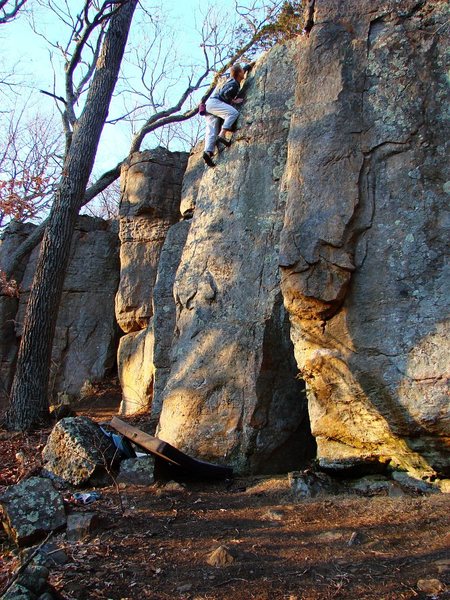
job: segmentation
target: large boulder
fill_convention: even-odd
[[[115,455],[115,451],[107,436],[102,431],[98,425],[86,417],[67,417],[59,421],[53,429],[42,452],[45,470],[51,474],[62,479],[71,484],[76,485],[85,484],[95,476],[102,476],[109,467]]]
[[[186,209],[196,207],[175,280],[176,322],[165,386],[159,396],[162,407],[158,436],[192,454],[233,464],[239,470],[267,470],[301,461],[311,440],[307,433],[302,383],[294,380],[297,375],[306,382],[309,410],[320,466],[331,471],[379,470],[391,465],[426,474],[448,469],[449,416],[447,395],[449,339],[445,316],[448,312],[449,280],[445,258],[448,235],[448,125],[444,108],[448,95],[444,38],[448,16],[444,2],[350,0],[346,2],[316,0],[312,34],[275,48],[258,62],[246,86],[246,99],[232,146],[217,157],[217,168],[205,170],[199,185],[186,185]],[[160,334],[154,327],[155,345]]]
[[[118,355],[119,376],[123,392],[120,412],[123,416],[149,410],[151,405],[154,375],[153,354],[153,327],[152,318],[154,311],[153,294],[162,248],[170,228],[180,217],[181,186],[189,155],[183,152],[170,152],[160,147],[154,150],[134,153],[124,165],[121,174],[120,237],[120,283],[116,298],[116,316],[118,324],[126,334],[121,340]]]
[[[307,381],[312,429],[318,444],[318,456],[321,466],[337,468],[387,460],[409,469],[427,472],[448,468],[449,413],[447,391],[449,334],[445,319],[450,296],[446,243],[448,236],[448,151],[449,131],[444,108],[449,98],[444,39],[448,12],[444,2],[354,0],[346,2],[315,0],[315,26],[296,58],[297,88],[289,139],[289,153],[286,169],[287,205],[280,251],[285,305],[290,313],[295,354],[301,375]]]
[[[22,546],[30,545],[38,541],[48,533],[66,525],[66,517],[62,498],[48,479],[33,477],[7,489],[0,497],[0,506],[2,510],[2,520],[4,528],[17,545]]]
[[[189,154],[181,152],[170,152],[161,147],[154,150],[134,153],[124,164],[121,174],[120,233],[120,283],[116,298],[116,315],[117,321],[124,332],[128,333],[145,329],[153,313],[152,304],[152,295],[160,252],[169,227],[179,219],[179,211],[182,180]]]
[[[226,461],[241,470],[272,471],[300,466],[310,450],[310,438],[302,382],[296,378],[297,372],[289,335],[289,324],[279,289],[278,246],[283,220],[284,196],[280,192],[285,162],[294,81],[285,75],[291,68],[297,48],[293,43],[275,47],[259,64],[246,85],[246,99],[233,145],[219,156],[216,168],[204,170],[195,201],[195,210],[176,276],[173,294],[176,302],[175,333],[171,349],[171,362],[165,386],[158,400],[162,405],[158,434],[161,438],[197,456],[214,461]],[[185,187],[188,195],[196,186]],[[155,341],[160,331],[155,327]]]

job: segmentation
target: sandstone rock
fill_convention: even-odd
[[[7,592],[2,596],[2,600],[53,600],[52,594],[48,590],[47,580],[49,575],[48,568],[41,566],[29,565]]]
[[[97,514],[93,512],[84,512],[82,513],[73,513],[67,516],[67,539],[70,541],[81,541],[90,535],[94,530],[97,524]]]
[[[52,431],[43,450],[44,469],[71,484],[78,485],[86,483],[98,474],[101,474],[114,457],[115,451],[108,438],[104,435],[99,426],[86,417],[68,417],[58,422]]]
[[[116,318],[121,328],[128,333],[146,328],[152,315],[152,291],[155,280],[160,251],[170,225],[178,221],[182,178],[186,167],[188,154],[178,152],[172,153],[160,147],[154,150],[134,153],[123,166],[121,175],[120,234],[121,245],[120,250],[121,267],[119,288],[116,298]]]
[[[438,573],[446,574],[450,572],[450,558],[439,560],[433,563],[436,567],[438,571]]]
[[[120,470],[117,478],[117,482],[120,483],[145,486],[151,485],[154,481],[155,460],[152,455],[147,457],[133,458],[122,460],[120,464]]]
[[[194,211],[201,181],[204,169],[205,169],[203,158],[204,142],[201,140],[191,152],[183,179],[181,197],[180,212],[182,216],[189,215]]]
[[[162,249],[159,262],[157,278],[155,283],[153,297],[154,315],[152,325],[154,336],[153,361],[154,372],[153,395],[151,406],[151,413],[153,417],[159,417],[161,411],[163,394],[171,368],[171,353],[172,343],[174,339],[176,322],[176,306],[173,292],[173,288],[177,271],[190,227],[189,222],[181,221],[170,228]],[[183,189],[185,184],[183,179]]]
[[[39,550],[36,556],[33,561],[38,564],[50,568],[54,566],[60,566],[65,564],[70,560],[64,550],[54,543],[48,543],[43,545]]]
[[[168,219],[157,219],[144,216],[137,217],[124,217],[120,219],[120,282],[118,292],[116,296],[116,318],[121,329],[127,333],[143,330],[148,325],[153,313],[152,304],[152,298],[153,288],[156,277],[160,252],[171,223]]]
[[[444,450],[448,436],[448,401],[445,390],[450,338],[442,316],[448,311],[448,278],[445,274],[446,207],[448,203],[448,129],[443,108],[448,98],[445,70],[443,35],[436,33],[448,19],[443,3],[379,2],[354,0],[344,3],[315,0],[315,24],[296,62],[297,90],[288,143],[289,149],[286,170],[287,203],[280,250],[284,301],[291,317],[293,342],[299,370],[307,382],[312,430],[317,441],[319,460],[334,462],[368,456],[388,457],[395,464],[427,473],[448,468],[448,455]]]
[[[214,462],[224,461],[241,471],[275,472],[283,469],[300,467],[311,449],[303,384],[298,380],[289,334],[289,325],[279,291],[278,244],[283,217],[284,197],[280,190],[286,155],[286,146],[293,89],[291,78],[284,75],[284,69],[291,68],[296,46],[288,44],[275,48],[261,60],[247,84],[246,100],[232,146],[220,155],[216,169],[205,170],[198,189],[195,210],[175,280],[176,321],[169,376],[161,396],[162,406],[158,436],[188,453]]]
[[[17,584],[26,588],[37,595],[45,591],[47,580],[49,576],[49,570],[43,566],[29,565],[21,575],[17,578]]]
[[[27,546],[37,541],[48,533],[64,526],[66,522],[66,518],[62,499],[60,495],[53,487],[50,481],[37,477],[33,477],[7,489],[0,498],[0,503],[3,513],[3,525],[8,534],[19,546]]]
[[[184,485],[179,483],[175,481],[170,481],[166,483],[162,489],[165,492],[176,492],[183,493],[186,489]]]
[[[279,521],[283,521],[285,514],[283,511],[273,509],[269,509],[264,515],[265,519],[278,522]]]
[[[121,338],[118,351],[118,371],[122,392],[122,399],[119,411],[120,415],[133,415],[148,411],[151,405],[153,388],[154,372],[153,356],[154,348],[154,339],[152,322],[148,327],[138,332],[129,333]]]
[[[450,493],[450,479],[440,479],[435,482],[436,487],[439,489],[441,493]]]
[[[49,390],[55,395],[60,391],[72,394],[78,394],[85,381],[102,379],[115,366],[118,331],[114,315],[114,297],[117,290],[119,275],[117,223],[86,216],[79,216],[72,241],[70,258],[65,277],[53,344]],[[23,279],[19,310],[16,319],[16,335],[21,335],[26,306],[39,252],[39,246],[31,254]]]
[[[215,567],[224,567],[231,564],[235,561],[235,557],[230,553],[229,549],[225,546],[220,546],[214,550],[209,556],[207,560],[208,564]]]

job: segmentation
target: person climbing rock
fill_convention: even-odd
[[[237,97],[240,90],[240,85],[245,77],[246,71],[238,64],[231,66],[230,73],[230,79],[221,87],[215,90],[212,95],[206,102],[206,125],[205,148],[203,155],[203,159],[208,166],[214,167],[213,156],[216,144],[229,147],[232,143],[227,137],[227,133],[229,133],[239,114],[237,109],[232,104],[238,105],[242,103],[242,99]],[[220,123],[220,119],[224,119],[222,127],[219,132]]]

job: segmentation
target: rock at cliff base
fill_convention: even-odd
[[[102,431],[99,426],[86,417],[70,417],[60,420],[52,431],[43,452],[44,468],[48,472],[61,478],[70,484],[79,485],[86,483],[95,475],[104,473],[105,467],[111,463],[115,454],[114,449],[109,440]]]
[[[66,518],[63,501],[59,493],[54,489],[52,484],[48,479],[34,477],[9,488],[0,498],[0,505],[3,511],[3,526],[12,539],[20,546],[30,545],[52,531],[58,529],[66,524]]]
[[[135,458],[131,458],[123,460],[120,465],[120,471],[116,481],[120,484],[127,484],[144,486],[151,485],[154,481],[154,477],[155,461],[152,455],[147,457]]]

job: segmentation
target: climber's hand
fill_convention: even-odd
[[[231,101],[233,102],[231,103],[236,104],[240,104],[244,101],[243,100],[242,98],[237,98]]]

